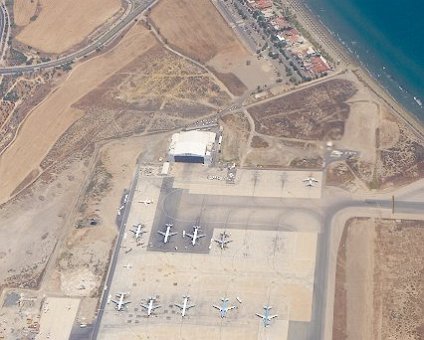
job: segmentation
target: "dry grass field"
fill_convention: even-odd
[[[346,101],[354,95],[357,90],[352,82],[340,79],[336,79],[320,83],[314,86],[287,95],[275,100],[260,104],[249,109],[249,112],[255,121],[255,131],[268,135],[279,137],[285,137],[308,140],[322,140],[326,138],[335,139],[340,139],[344,132],[344,128],[345,122],[349,116],[350,108]]]
[[[17,137],[14,142],[0,157],[0,176],[3,180],[0,185],[0,202],[5,202],[20,183],[34,170],[38,170],[41,162],[57,139],[68,129],[70,125],[82,115],[81,111],[71,107],[74,103],[99,85],[122,67],[122,59],[129,62],[154,45],[156,41],[148,31],[139,24],[128,33],[114,49],[75,68],[64,82],[48,95],[45,100],[35,107],[21,127]]]
[[[39,2],[38,0],[15,0],[13,4],[13,7],[14,21],[17,26],[25,26],[29,24],[31,19],[35,14],[36,12],[37,6]]]
[[[232,53],[234,57],[244,55],[246,51],[234,34],[209,0],[199,0],[195,1],[185,0],[163,0],[156,6],[152,12],[151,17],[163,36],[173,45],[186,54],[202,62],[206,62],[215,56],[220,53]]]
[[[152,11],[151,18],[155,26],[159,29],[160,33],[168,42],[172,47],[192,58],[206,64],[213,59],[213,71],[222,69],[226,71],[215,71],[216,76],[226,85],[233,94],[240,95],[248,88],[233,74],[232,69],[236,67],[239,63],[243,64],[250,55],[239,41],[232,30],[221,16],[212,3],[208,0],[198,0],[194,1],[186,0],[162,0]]]
[[[424,254],[421,241],[424,236],[423,224],[421,221],[405,220],[400,221],[362,218],[357,218],[349,221],[346,226],[339,249],[337,265],[333,339],[338,340],[360,339],[369,340],[397,339],[414,340],[424,339],[424,322],[423,318],[424,308],[422,302],[424,297],[422,284],[424,269],[421,260]]]
[[[62,53],[84,40],[91,32],[111,18],[121,7],[121,2],[118,0],[63,0],[59,1],[51,0],[39,0],[40,4],[40,12],[36,19],[28,24],[17,36],[17,40],[24,44],[28,45],[47,53]],[[18,2],[16,6],[20,5],[18,13],[19,22],[23,23],[26,21],[31,9],[28,4],[23,5]]]

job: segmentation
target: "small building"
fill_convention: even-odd
[[[192,130],[194,131],[190,131],[182,132],[173,134],[169,148],[169,160],[174,162],[197,163],[202,163],[208,165],[212,163],[212,153],[216,137],[216,133],[207,131]]]

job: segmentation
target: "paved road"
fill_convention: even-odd
[[[7,38],[6,37],[6,9],[4,4],[2,3],[0,6],[0,57],[2,54],[3,50],[3,39]],[[4,43],[5,45],[6,43],[6,42]]]
[[[48,69],[69,64],[94,52],[99,48],[101,48],[109,43],[120,34],[120,32],[126,28],[131,22],[145,10],[153,4],[157,0],[145,0],[139,5],[133,8],[133,10],[126,16],[119,19],[117,24],[94,41],[88,45],[77,51],[58,59],[29,66],[26,65],[0,68],[0,74],[16,74],[37,71],[43,69]]]
[[[328,293],[334,294],[334,291],[328,292],[327,288],[330,272],[329,264],[330,256],[330,251],[334,251],[331,247],[331,231],[333,220],[336,214],[347,208],[377,208],[381,210],[391,211],[392,207],[392,199],[383,200],[365,199],[363,200],[347,200],[338,202],[329,206],[326,210],[323,222],[323,233],[319,236],[319,240],[316,260],[316,264],[312,321],[307,332],[306,339],[325,339],[326,305],[328,298]],[[404,201],[396,201],[395,208],[395,213],[401,213],[417,215],[418,220],[424,216],[424,202],[410,201]]]
[[[124,209],[120,225],[119,226],[119,233],[115,245],[110,264],[105,283],[104,288],[105,286],[101,300],[100,305],[96,319],[93,325],[93,331],[90,338],[94,340],[97,339],[102,319],[107,302],[116,266],[123,237],[125,233],[125,229],[130,210],[131,204],[133,199],[139,176],[139,165],[138,165],[128,194],[127,203]]]

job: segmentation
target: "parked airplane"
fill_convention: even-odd
[[[115,309],[118,311],[122,311],[127,304],[131,303],[131,301],[124,301],[125,297],[128,293],[127,293],[120,292],[116,294],[116,297],[118,297],[118,300],[111,300],[112,302],[116,304]]]
[[[154,203],[152,200],[148,199],[144,200],[138,202],[141,203],[145,205],[148,205]]]
[[[308,177],[302,181],[305,182],[307,187],[313,187],[315,183],[318,183],[318,180],[317,180],[313,177],[310,176]]]
[[[220,306],[218,305],[212,305],[212,306],[220,311],[220,314],[221,318],[227,317],[226,316],[227,312],[237,307],[235,306],[228,306],[228,303],[229,299],[225,297],[220,299],[222,302]]]
[[[221,233],[220,234],[220,238],[218,239],[214,239],[214,241],[218,243],[221,249],[225,249],[226,248],[228,243],[232,242],[232,240],[228,239],[230,235],[226,233],[226,231],[225,231]]]
[[[146,232],[147,231],[143,231],[144,225],[140,224],[136,225],[135,225],[132,227],[136,229],[130,230],[130,231],[135,234],[134,235],[135,239],[138,240],[144,232],[145,234]]]
[[[263,321],[264,327],[268,327],[270,325],[271,319],[275,318],[279,315],[270,315],[269,312],[272,307],[270,306],[265,305],[263,308],[264,310],[264,314],[261,314],[257,313],[255,314],[263,319]]]
[[[154,305],[156,298],[151,297],[147,300],[147,304],[145,304],[141,303],[140,305],[144,308],[146,309],[147,315],[148,316],[150,316],[153,311],[158,308],[162,306],[158,305]]]
[[[186,296],[183,296],[183,304],[179,304],[175,303],[175,306],[179,307],[181,310],[181,315],[183,318],[186,314],[186,311],[191,308],[195,306],[194,304],[188,304],[188,302],[190,298],[187,294]]]
[[[192,242],[191,242],[193,246],[195,245],[197,240],[206,236],[207,235],[201,234],[199,234],[200,228],[200,226],[193,226],[193,234],[183,232],[183,236],[186,235],[192,239]]]
[[[159,234],[163,236],[164,236],[163,243],[168,243],[170,237],[175,235],[178,233],[176,232],[170,232],[170,231],[173,226],[172,224],[165,224],[166,228],[165,232],[161,231],[158,231]]]

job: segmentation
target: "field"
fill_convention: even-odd
[[[31,19],[36,13],[37,7],[39,3],[39,1],[31,0],[15,0],[13,3],[13,7],[14,21],[17,26],[25,26],[29,24]]]
[[[175,46],[185,54],[202,62],[206,62],[221,53],[231,53],[234,58],[245,55],[246,52],[244,48],[210,1],[206,0],[191,1],[189,0],[163,0],[157,5],[152,12],[151,17],[163,36],[167,39],[169,43]]]
[[[423,225],[421,221],[404,220],[400,221],[362,218],[348,220],[339,249],[337,265],[333,336],[333,340],[356,339],[402,339],[415,340],[422,339],[424,335],[424,322],[422,316],[424,312],[422,301],[424,297],[422,288],[423,272],[423,266],[420,260],[423,256],[422,241],[424,236]]]
[[[344,80],[337,79],[324,82],[317,85],[300,90],[264,104],[260,104],[249,109],[249,112],[255,121],[255,130],[259,133],[277,137],[282,137],[309,140],[340,139],[343,135],[345,122],[349,115],[350,109],[346,101],[354,95],[356,91],[354,83]]]
[[[16,38],[19,42],[33,47],[44,52],[56,54],[63,53],[84,40],[90,33],[113,17],[121,8],[121,2],[117,0],[64,0],[60,1],[48,0],[39,0],[39,4],[40,10],[38,16],[33,20],[20,32]],[[18,25],[22,25],[28,21],[28,17],[31,12],[31,6],[20,3],[16,3],[15,8],[17,11]]]
[[[36,106],[21,127],[18,135],[13,144],[1,155],[0,170],[0,176],[4,179],[0,185],[1,193],[0,202],[6,201],[18,186],[34,169],[38,169],[43,159],[57,139],[79,118],[83,115],[82,111],[71,107],[76,102],[94,88],[99,85],[122,67],[122,59],[131,61],[156,43],[152,36],[142,26],[138,25],[111,51],[77,67],[71,73],[66,80],[45,98],[43,102]]]
[[[161,34],[172,47],[180,51],[186,55],[196,60],[206,64],[213,60],[212,68],[217,76],[230,90],[234,95],[241,95],[247,88],[233,73],[234,69],[240,64],[245,64],[247,59],[250,55],[238,40],[234,33],[221,16],[212,3],[208,0],[200,0],[196,1],[184,0],[163,0],[152,11],[151,18]]]

